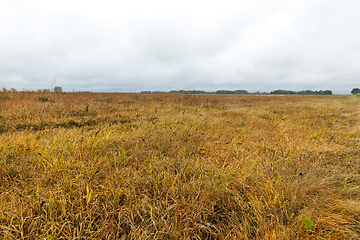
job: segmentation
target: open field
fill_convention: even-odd
[[[360,239],[360,98],[353,96],[223,96],[111,94],[79,93],[8,93],[0,93],[0,239],[249,239]]]

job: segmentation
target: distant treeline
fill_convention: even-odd
[[[142,91],[139,93],[144,94],[287,94],[308,95],[332,95],[332,91],[330,90],[322,90],[318,91],[306,90],[300,91],[280,90],[276,90],[269,92],[271,93],[265,92],[259,92],[249,93],[248,91],[244,90],[237,90],[233,91],[229,90],[218,90],[214,92],[208,92],[200,90],[172,90],[168,92],[158,91]]]
[[[272,94],[289,94],[306,95],[332,95],[332,91],[330,90],[324,90],[316,91],[308,90],[298,91],[280,90],[276,90],[269,93]]]
[[[244,90],[237,90],[233,91],[229,90],[218,90],[214,92],[208,92],[201,90],[172,90],[168,92],[158,91],[142,91],[139,93],[144,94],[157,94],[161,93],[166,94],[188,94],[250,94],[248,91]]]
[[[252,94],[256,95],[269,94],[277,94],[281,95],[285,94],[302,95],[331,95],[333,94],[331,90],[321,90],[317,91],[307,90],[298,91],[284,90],[276,90],[269,92],[255,92],[251,93],[246,90],[219,90],[211,92],[200,90],[172,90],[168,92],[164,91],[141,91],[140,94]],[[52,92],[59,93],[63,92],[62,87],[56,86],[52,89],[38,89],[37,92],[41,92],[45,93]],[[0,92],[18,92],[16,88],[7,89],[4,87],[1,89],[0,87]],[[360,94],[360,88],[355,88],[350,92],[353,94]],[[84,93],[93,93],[90,91],[78,91]],[[137,92],[129,92],[132,93],[139,93]]]

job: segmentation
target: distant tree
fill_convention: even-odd
[[[273,90],[275,91],[271,91],[270,94],[291,94],[291,91],[285,90]]]
[[[333,94],[331,90],[326,90],[322,92],[326,95],[332,95]]]
[[[167,93],[174,94],[209,94],[209,92],[207,92],[200,90],[172,90],[169,92]]]
[[[13,88],[11,88],[10,91],[13,92],[17,92],[17,89]]]
[[[226,90],[218,90],[217,89],[216,94],[234,94],[234,91]]]
[[[249,92],[245,90],[236,90],[235,89],[234,94],[248,94]]]
[[[43,89],[42,92],[50,92],[50,89]]]
[[[62,87],[58,86],[55,86],[54,88],[54,92],[59,93],[63,92],[62,91]]]
[[[360,94],[360,89],[358,88],[353,88],[351,92],[351,94]]]

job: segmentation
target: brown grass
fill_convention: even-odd
[[[360,151],[359,98],[351,96],[213,96],[67,93],[56,94],[52,93],[0,93],[0,238],[5,239],[307,239],[360,239]]]

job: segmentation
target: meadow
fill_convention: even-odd
[[[250,239],[360,239],[360,98],[353,96],[295,96],[137,94],[107,93],[64,93],[0,92],[0,239],[9,239]]]

